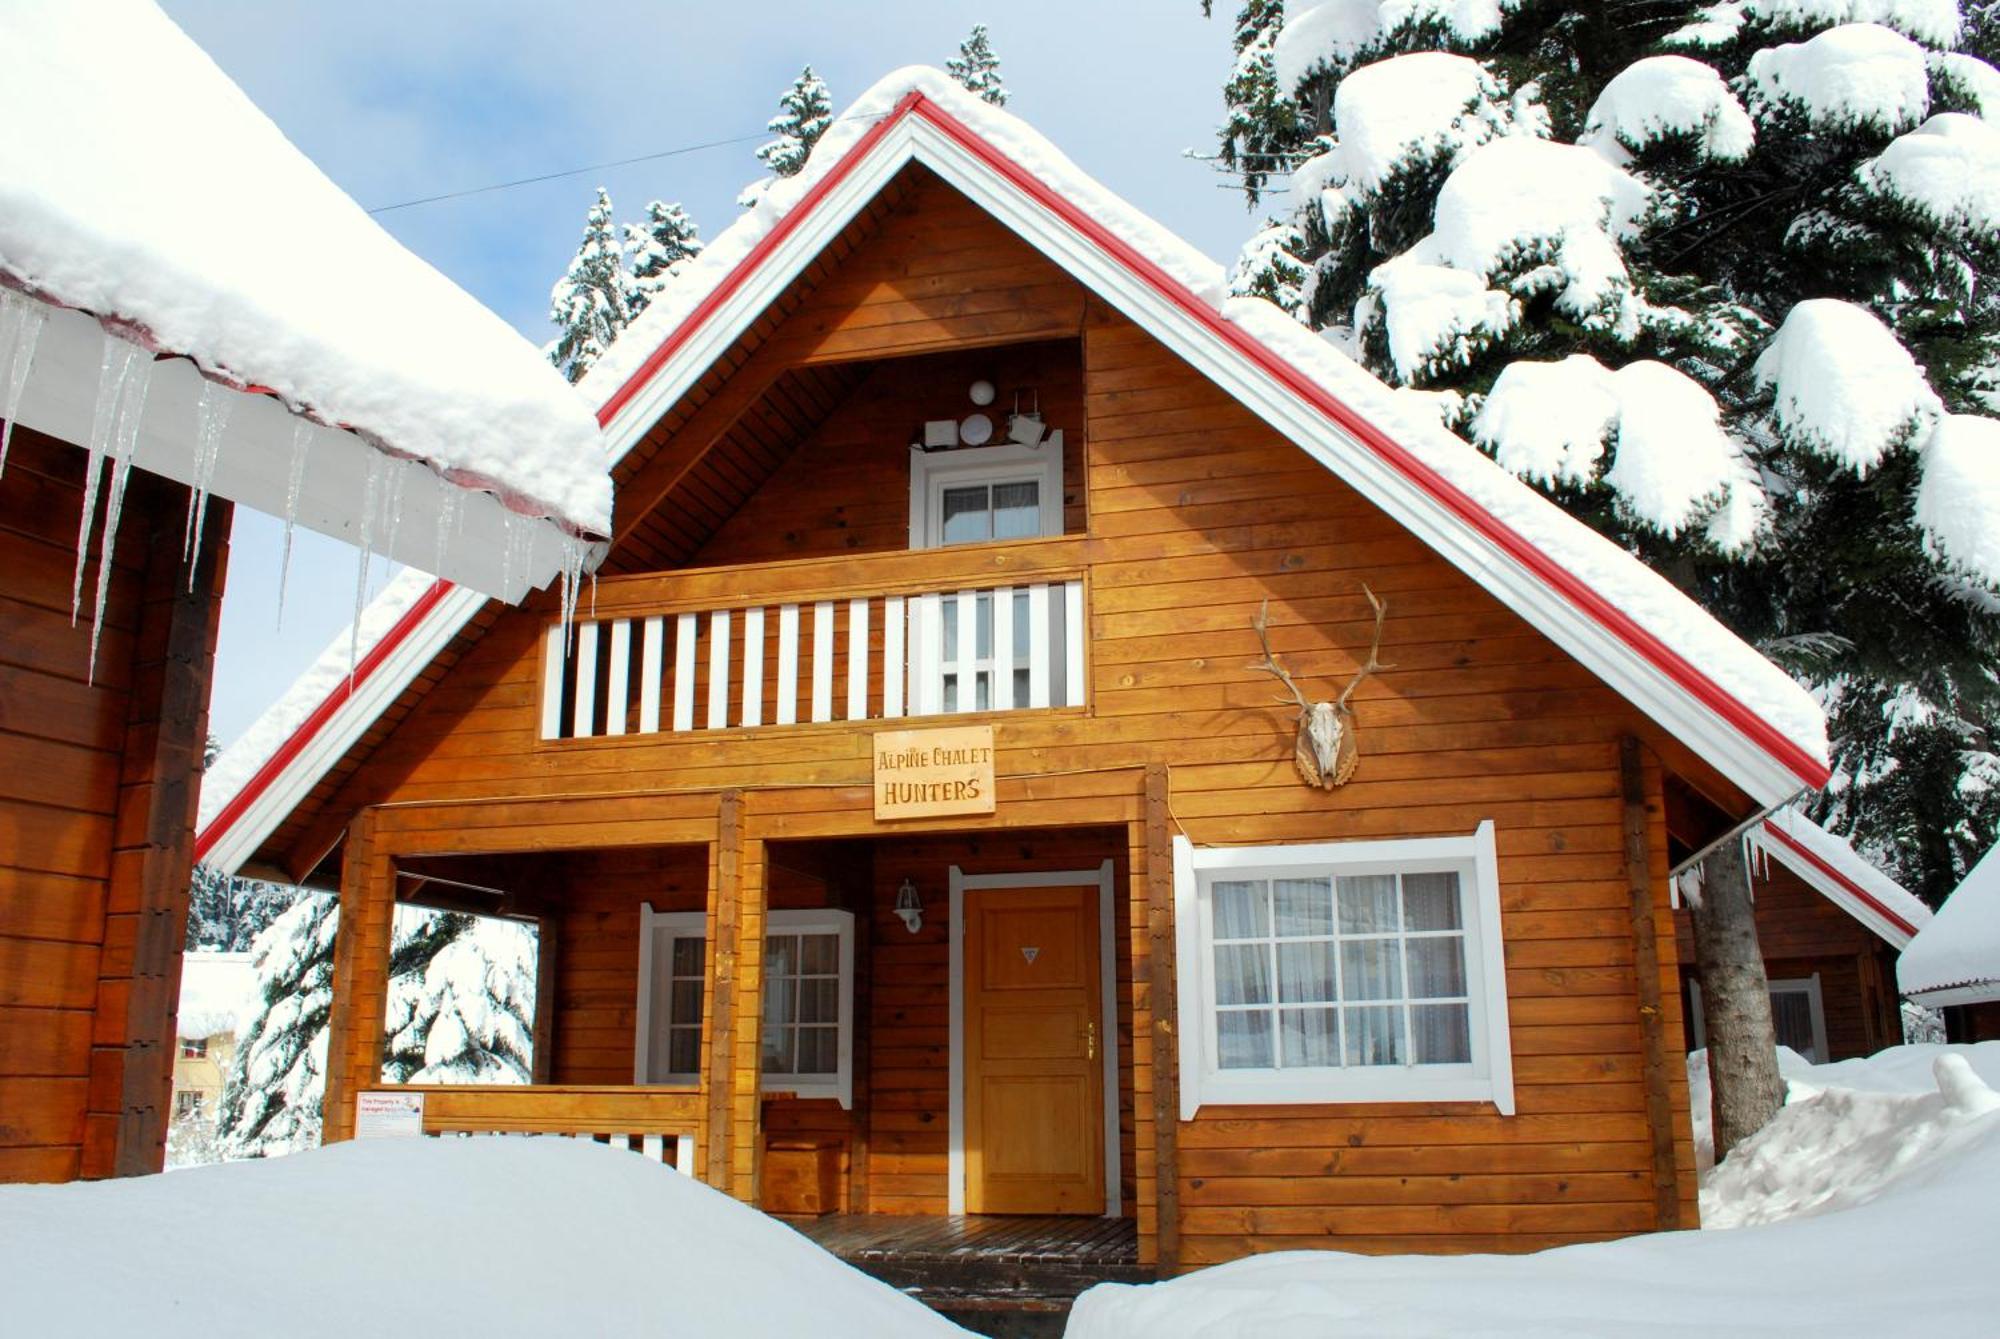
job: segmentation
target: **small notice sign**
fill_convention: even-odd
[[[876,819],[887,820],[966,814],[987,814],[995,811],[994,729],[991,725],[983,726],[877,733],[872,744]]]
[[[425,1099],[421,1092],[363,1092],[356,1095],[356,1115],[354,1133],[355,1139],[416,1137],[422,1134]]]

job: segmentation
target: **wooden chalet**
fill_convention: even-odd
[[[1902,992],[1915,1002],[1943,1011],[1948,1039],[1953,1042],[2000,1041],[2000,844],[1994,845],[1972,867],[1929,924],[1924,926],[1897,967]]]
[[[1270,1249],[1509,1251],[1696,1224],[1669,871],[1713,838],[1824,778],[1816,708],[1665,585],[1261,303],[1219,305],[1220,274],[1076,172],[1031,131],[928,71],[888,79],[646,314],[589,380],[616,462],[616,537],[572,627],[548,600],[507,611],[455,590],[381,639],[371,682],[271,755],[201,837],[224,865],[338,889],[342,901],[325,1135],[353,1134],[357,1099],[379,1091],[391,913],[400,899],[534,919],[543,934],[535,1085],[425,1090],[424,1130],[585,1132],[645,1149],[869,1262],[940,1251],[1029,1220],[1071,1226],[1026,1253],[1167,1272]],[[1308,703],[1346,705],[1359,757],[1298,762],[1299,712],[1276,669]]]
[[[432,318],[481,332],[481,347],[519,379],[528,439],[541,449],[574,447],[579,495],[596,479],[594,426],[580,406],[563,422],[567,389],[527,343],[371,224],[157,9],[122,6],[114,23],[85,6],[13,6],[0,11],[0,45],[16,58],[0,89],[0,119],[12,128],[0,172],[0,390],[0,468],[0,1181],[55,1181],[160,1171],[176,1047],[175,1017],[215,640],[234,503],[283,513],[288,490],[298,524],[351,539],[369,532],[368,480],[409,475],[398,553],[500,590],[492,544],[511,533],[522,550],[512,594],[549,579],[576,527],[564,514],[534,511],[522,486],[462,468],[450,479],[419,443],[328,389],[353,367],[329,336],[341,323],[322,281],[387,310],[408,295]],[[467,382],[414,361],[367,383],[394,385],[411,419],[445,421]],[[339,222],[313,244],[319,267],[264,264],[265,247],[289,247],[319,214]],[[438,544],[437,503],[444,496],[473,533]],[[174,135],[134,134],[136,119],[174,107]],[[415,289],[398,284],[399,266],[422,271]]]
[[[1765,962],[1778,1041],[1818,1064],[1859,1057],[1903,1041],[1897,974],[1898,956],[1932,917],[1923,902],[1873,866],[1841,839],[1789,810],[1768,820],[1751,836],[1753,893],[1758,936]],[[1676,916],[1687,1048],[1706,1045],[1689,915],[1684,908]]]

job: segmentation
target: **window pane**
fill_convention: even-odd
[[[680,936],[672,940],[672,960],[671,975],[678,977],[701,977],[704,973],[704,939],[700,937]]]
[[[1264,943],[1243,945],[1217,945],[1216,950],[1216,999],[1218,1004],[1261,1004],[1271,1002],[1271,989],[1269,975],[1269,949]]]
[[[689,981],[677,980],[671,984],[671,1020],[677,1024],[699,1024],[702,1018],[703,982],[698,979]]]
[[[1024,590],[1015,590],[1012,599],[1013,634],[1012,641],[1014,659],[1017,663],[1025,664],[1029,661],[1031,650],[1029,594]],[[1024,673],[1018,682],[1023,686],[1017,701],[1026,702],[1025,690],[1026,678]]]
[[[1454,930],[1463,928],[1459,899],[1458,874],[1447,871],[1403,875],[1404,905],[1408,930]]]
[[[986,540],[992,537],[987,485],[947,487],[942,492],[943,542],[948,544]]]
[[[1410,998],[1456,997],[1466,995],[1466,981],[1463,937],[1411,938],[1406,944]]]
[[[676,1074],[695,1074],[699,1072],[700,1031],[698,1027],[693,1028],[675,1027],[669,1033],[668,1072]]]
[[[803,975],[838,975],[838,935],[833,933],[819,933],[801,936],[800,961],[799,971]]]
[[[1334,943],[1330,941],[1310,941],[1299,943],[1279,943],[1278,948],[1280,998],[1286,1002],[1336,1002],[1338,998],[1334,965]]]
[[[1219,1066],[1224,1069],[1273,1068],[1270,1012],[1262,1010],[1221,1012],[1217,1015]]]
[[[1330,1067],[1340,1065],[1338,1011],[1333,1009],[1293,1010],[1280,1011],[1280,1033],[1284,1067]]]
[[[1398,1007],[1347,1008],[1344,1012],[1345,1042],[1345,1062],[1349,1065],[1398,1065],[1403,1063],[1402,1030],[1402,1009]]]
[[[799,982],[799,1022],[804,1023],[837,1023],[839,1019],[839,981],[835,979],[815,979]]]
[[[1415,1064],[1469,1063],[1471,1058],[1469,1019],[1469,1006],[1461,1004],[1444,1005],[1416,1005],[1411,1008],[1412,1046]]]
[[[797,1033],[796,1073],[823,1075],[837,1073],[837,1030],[832,1027],[801,1027]]]
[[[1333,908],[1331,879],[1280,879],[1273,882],[1277,933],[1281,936],[1308,936],[1331,935],[1333,931]]]
[[[1339,929],[1344,934],[1394,933],[1399,928],[1397,909],[1397,880],[1393,874],[1339,878]]]
[[[1213,886],[1214,914],[1214,938],[1219,939],[1235,939],[1269,935],[1269,914],[1267,888],[1263,881],[1218,881]]]
[[[762,1070],[767,1073],[795,1073],[795,1042],[797,1030],[791,1027],[766,1025],[762,1039]]]
[[[992,625],[991,594],[982,592],[975,595],[975,656],[982,660],[989,659],[992,654]]]
[[[1031,537],[1040,534],[1038,481],[995,484],[992,492],[993,534],[996,539]]]
[[[1361,940],[1341,943],[1342,992],[1346,1000],[1380,1000],[1402,998],[1400,946],[1396,940]]]
[[[764,1017],[766,1024],[788,1024],[796,1020],[796,995],[797,981],[788,977],[773,977],[766,980],[764,998]]]
[[[773,935],[766,938],[766,959],[765,970],[768,977],[791,976],[797,973],[799,936],[795,935]]]
[[[1810,1006],[1810,997],[1806,989],[1772,989],[1770,996],[1777,1042],[1811,1058],[1815,1048]]]

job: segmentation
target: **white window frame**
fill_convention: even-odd
[[[1052,432],[1040,446],[1031,447],[1015,443],[933,452],[912,448],[910,463],[911,484],[909,530],[911,550],[942,547],[942,494],[947,487],[1032,481],[1038,483],[1039,534],[1047,538],[1063,534],[1063,480],[1064,450],[1061,431]]]
[[[832,1075],[767,1075],[764,1091],[803,1098],[836,1100],[844,1110],[853,1108],[854,918],[851,912],[833,908],[768,911],[766,916],[767,934],[832,934],[837,935],[840,1008],[837,1035],[837,1069]],[[667,930],[673,937],[703,940],[706,965],[706,912],[655,912],[649,903],[642,904],[639,973],[634,1062],[635,1083],[668,1086],[699,1085],[700,1073],[671,1073],[654,1077],[647,1071],[652,1021],[651,998],[654,981],[653,947],[657,930]],[[756,1012],[761,1043],[763,1014],[761,997]]]
[[[1192,1120],[1203,1105],[1267,1105],[1451,1101],[1491,1102],[1503,1115],[1514,1115],[1515,1105],[1494,824],[1488,819],[1472,834],[1456,837],[1230,847],[1197,847],[1184,837],[1174,837],[1181,1120]],[[1211,885],[1215,877],[1272,877],[1458,872],[1465,932],[1472,1062],[1465,1064],[1222,1070],[1217,1060]]]

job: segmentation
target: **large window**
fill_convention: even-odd
[[[1204,1103],[1298,1103],[1400,1100],[1488,1100],[1511,1113],[1512,1090],[1491,823],[1464,838],[1203,849],[1177,843],[1177,909],[1182,1023],[1183,1119]]]
[[[852,1100],[853,917],[839,910],[775,911],[767,915],[762,1041],[764,1088],[805,1097],[834,1098],[847,1108]],[[648,905],[643,912],[635,1082],[694,1085],[700,1078],[706,920],[702,912],[654,913]]]

